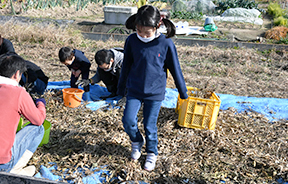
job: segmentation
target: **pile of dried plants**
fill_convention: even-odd
[[[38,166],[42,165],[49,167],[48,162],[57,162],[58,170],[54,173],[61,176],[64,169],[69,169],[73,178],[81,183],[81,176],[73,173],[79,167],[88,168],[106,166],[105,168],[111,171],[112,176],[122,176],[122,180],[164,183],[213,183],[222,180],[228,183],[254,183],[273,182],[277,177],[287,178],[288,169],[287,164],[287,140],[288,122],[283,120],[272,123],[260,114],[253,112],[238,113],[234,108],[224,111],[220,111],[215,130],[201,130],[182,128],[177,125],[178,117],[174,109],[162,108],[158,119],[159,151],[159,157],[156,168],[153,172],[147,172],[142,169],[145,159],[145,155],[137,162],[131,161],[129,157],[131,149],[129,139],[124,131],[121,120],[124,109],[104,110],[92,111],[82,106],[73,109],[63,106],[62,95],[60,91],[54,90],[44,94],[47,101],[47,118],[52,124],[50,142],[37,150],[36,154],[30,163]],[[142,113],[139,113],[139,120],[141,131],[143,131],[142,120]],[[87,169],[87,174],[92,172]]]
[[[287,32],[288,32],[288,28],[283,26],[278,26],[280,27],[275,27],[269,30],[265,33],[265,37],[268,39],[272,39],[279,40],[285,38],[286,38]]]
[[[131,149],[129,139],[123,128],[121,120],[124,109],[116,109],[91,111],[84,104],[76,108],[68,108],[63,105],[62,92],[58,90],[51,90],[44,94],[47,104],[47,119],[52,125],[49,143],[38,149],[29,164],[36,164],[38,170],[41,165],[49,167],[48,162],[56,162],[59,168],[55,173],[62,175],[61,169],[69,168],[71,173],[78,167],[88,168],[105,166],[112,173],[111,177],[107,177],[107,181],[114,176],[119,176],[126,181],[144,181],[150,183],[219,183],[221,179],[227,183],[270,183],[280,176],[287,180],[288,166],[287,154],[288,140],[287,134],[288,120],[278,120],[272,123],[260,114],[250,111],[239,113],[233,108],[224,111],[220,110],[215,130],[200,130],[185,128],[181,128],[177,125],[178,117],[174,109],[162,108],[158,119],[159,151],[159,157],[155,171],[147,172],[142,169],[145,160],[145,154],[136,162],[131,161],[129,157]],[[287,98],[288,74],[287,51],[273,51],[262,52],[252,49],[223,49],[211,47],[194,47],[176,45],[184,76],[187,86],[212,89],[217,93],[232,94],[246,96]],[[108,42],[85,40],[80,33],[72,29],[64,29],[52,27],[39,28],[17,25],[2,25],[0,29],[5,30],[9,27],[10,32],[3,31],[1,36],[8,38],[13,42],[16,52],[39,65],[52,81],[69,80],[70,73],[66,67],[61,65],[58,59],[58,51],[63,46],[69,46],[82,50],[92,63],[91,76],[97,67],[93,59],[95,52],[99,49],[123,46],[125,42],[108,41]],[[81,183],[81,176],[76,174],[70,174],[77,183]],[[174,88],[173,80],[169,74],[167,87]],[[142,114],[139,112],[139,123],[142,132]]]

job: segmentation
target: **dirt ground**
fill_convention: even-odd
[[[278,120],[273,124],[261,114],[251,111],[239,113],[233,108],[219,112],[215,130],[203,130],[183,128],[177,125],[178,117],[174,109],[161,108],[157,124],[159,140],[159,155],[156,168],[153,172],[147,172],[142,169],[145,161],[145,152],[138,162],[133,162],[129,158],[131,148],[129,139],[124,130],[121,119],[123,114],[123,109],[105,110],[92,111],[83,105],[78,108],[68,108],[64,106],[61,91],[53,90],[44,94],[47,104],[47,115],[46,119],[52,123],[49,143],[38,149],[29,164],[36,165],[38,172],[41,165],[49,167],[49,162],[56,162],[59,167],[55,172],[62,176],[65,169],[70,169],[71,174],[70,179],[74,179],[75,183],[83,183],[81,179],[83,177],[80,173],[72,174],[76,166],[86,169],[88,175],[92,173],[86,168],[105,166],[111,171],[111,176],[106,176],[106,180],[116,176],[122,176],[113,183],[136,181],[144,181],[148,183],[197,183],[252,183],[275,183],[276,179],[281,177],[288,180],[287,153],[288,142],[287,135],[288,128],[287,120]],[[176,44],[179,60],[187,86],[195,87],[226,94],[261,97],[288,98],[288,57],[287,50],[277,50],[257,51],[257,49],[244,49],[234,48],[226,49],[213,47],[181,46]],[[75,12],[75,7],[40,10],[29,10],[25,12],[21,12],[19,7],[14,7],[19,16],[25,16],[58,19],[75,20],[74,26],[68,26],[64,28],[21,24],[11,22],[0,25],[0,32],[3,37],[11,40],[17,53],[23,57],[39,65],[51,81],[69,80],[70,74],[67,68],[59,62],[58,55],[59,49],[64,46],[70,46],[83,51],[92,64],[90,76],[95,75],[96,65],[94,58],[95,52],[101,48],[123,47],[124,42],[111,40],[104,42],[83,39],[79,30],[79,22],[91,22],[98,23],[104,20],[102,5],[91,4],[86,9]],[[243,40],[245,35],[261,35],[267,27],[260,28],[256,25],[237,23],[224,23],[219,26],[219,34],[227,36],[222,32],[235,30],[243,35]],[[167,87],[175,88],[173,79],[169,74]],[[0,10],[0,15],[6,15],[11,11],[8,7]],[[139,117],[140,128],[143,133],[142,114],[140,110]],[[91,29],[91,25],[82,26],[82,29]],[[203,23],[195,21],[195,26]]]
[[[90,32],[107,32],[115,27],[122,27],[125,29],[123,25],[112,25],[102,24],[104,21],[104,7],[101,3],[95,4],[89,4],[84,10],[79,10],[75,13],[76,6],[74,5],[64,8],[56,7],[52,9],[51,8],[43,10],[29,9],[24,12],[19,3],[13,6],[18,16],[33,17],[53,19],[60,19],[75,20],[74,25],[78,27],[80,30]],[[253,40],[259,37],[264,37],[265,32],[272,28],[272,18],[268,15],[264,14],[263,17],[264,24],[260,25],[250,24],[238,22],[231,23],[227,22],[214,22],[218,28],[216,31],[208,35],[208,37],[218,38],[223,39],[228,39],[232,40],[233,36],[239,39],[244,41]],[[203,26],[205,21],[204,19],[199,21],[187,20],[190,26]],[[11,14],[11,8],[12,7],[8,6],[0,10],[0,14],[5,15]],[[136,6],[132,3],[122,3],[121,6]],[[176,22],[182,20],[173,20]],[[195,38],[200,36],[194,35]],[[79,22],[81,25],[80,27]]]
[[[219,93],[227,93],[246,96],[268,97],[287,98],[287,63],[284,61],[287,60],[287,50],[261,52],[248,49],[229,49],[225,50],[211,47],[186,47],[178,46],[179,57],[182,65],[185,78],[188,86],[194,86],[202,88],[207,82]],[[57,7],[53,9],[37,10],[33,9],[29,9],[25,12],[21,11],[21,6],[14,5],[17,16],[33,17],[47,19],[56,19],[75,20],[69,27],[75,29],[88,32],[107,32],[116,26],[125,27],[122,25],[107,25],[103,24],[104,19],[103,4],[88,4],[86,9],[75,12],[75,6],[64,8]],[[263,36],[266,30],[270,29],[271,25],[271,18],[267,15],[263,15],[264,23],[262,26],[244,23],[236,23],[222,22],[217,25],[219,29],[214,33],[209,34],[214,37],[229,39],[233,36],[243,40],[254,39],[259,36]],[[94,53],[98,46],[96,44],[94,48],[82,48],[87,54],[90,60],[93,61]],[[0,14],[5,15],[11,13],[11,8],[8,6],[0,10]],[[197,21],[189,20],[189,25],[202,25],[203,21]],[[20,44],[20,53],[24,55],[28,54],[27,48],[22,48]],[[56,48],[54,48],[51,55],[57,60],[57,55]],[[48,73],[50,80],[58,80],[49,71]],[[37,53],[31,58],[37,62]],[[135,6],[127,3],[120,6]],[[63,66],[63,73],[67,72]],[[92,67],[96,68],[94,61]],[[123,47],[123,43],[117,45]],[[172,81],[170,85],[173,87],[173,79]],[[103,44],[106,48],[110,46]],[[30,50],[35,48],[28,48]],[[47,70],[50,71],[49,67]]]

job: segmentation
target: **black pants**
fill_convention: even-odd
[[[105,72],[104,70],[98,70],[101,81],[102,80],[106,87],[108,91],[115,94],[117,93],[117,89],[118,81],[117,77],[109,72]]]
[[[76,83],[79,77],[74,77],[76,76],[71,73],[70,84],[71,88],[78,88],[78,86],[74,83]],[[89,79],[89,71],[85,72],[84,72],[79,75],[79,76],[82,75],[82,79]],[[87,92],[91,91],[90,90],[90,86],[88,85],[84,87],[84,91]]]

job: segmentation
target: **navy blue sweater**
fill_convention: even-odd
[[[126,40],[124,50],[124,58],[120,78],[118,82],[118,95],[125,96],[126,91],[127,89],[127,95],[135,97],[140,99],[155,100],[164,100],[165,96],[165,92],[167,76],[167,68],[168,68],[173,77],[181,99],[185,99],[188,98],[186,85],[184,80],[178,59],[177,51],[175,45],[171,39],[167,39],[165,35],[162,34],[157,38],[150,42],[146,43],[143,42],[138,39],[136,33],[129,36]]]
[[[89,71],[91,64],[90,62],[84,54],[85,53],[79,50],[75,49],[73,51],[75,58],[71,65],[68,65],[69,70],[74,69],[76,72],[78,69],[81,70],[82,75],[84,73],[90,72]]]

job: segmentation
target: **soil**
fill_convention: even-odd
[[[31,17],[35,18],[48,19],[59,19],[74,20],[74,26],[75,26],[82,31],[89,32],[97,32],[106,33],[110,31],[114,28],[120,28],[126,32],[124,33],[129,33],[129,30],[126,29],[124,25],[109,25],[105,24],[104,15],[104,7],[101,3],[95,4],[94,3],[88,5],[85,9],[81,9],[76,12],[76,8],[75,5],[71,5],[71,7],[64,8],[56,7],[43,10],[29,9],[24,12],[19,3],[13,6],[17,15],[18,16]],[[227,22],[215,22],[218,29],[212,33],[209,33],[207,37],[210,38],[216,38],[228,40],[232,41],[235,37],[243,41],[255,40],[258,37],[264,37],[266,31],[273,27],[272,18],[268,15],[264,13],[263,17],[263,25],[257,25],[245,23],[235,22],[231,23]],[[203,26],[205,20],[197,21],[191,20],[187,20],[190,26]],[[6,15],[11,14],[11,10],[10,6],[0,9],[0,15]],[[122,3],[121,6],[136,6],[131,3]],[[190,37],[203,37],[200,35],[190,35]],[[182,20],[173,20],[176,22]],[[117,34],[117,31],[113,32]]]
[[[202,39],[209,38],[215,38],[225,40],[235,41],[235,37],[240,41],[251,41],[256,40],[261,37],[264,38],[265,34],[267,30],[271,29],[272,25],[271,24],[271,18],[267,15],[263,17],[263,25],[257,25],[241,23],[238,22],[236,23],[215,22],[218,28],[215,32],[210,32],[207,36],[199,35],[190,35],[185,37],[202,38]],[[85,32],[111,33],[126,34],[131,33],[131,30],[127,30],[124,25],[113,25],[105,24],[105,19],[98,19],[98,22],[94,21],[88,21],[76,20],[75,24],[76,23],[79,29]],[[205,20],[201,21],[188,21],[190,26],[203,26]],[[173,20],[177,22],[182,20]],[[119,28],[113,31],[113,28]]]

